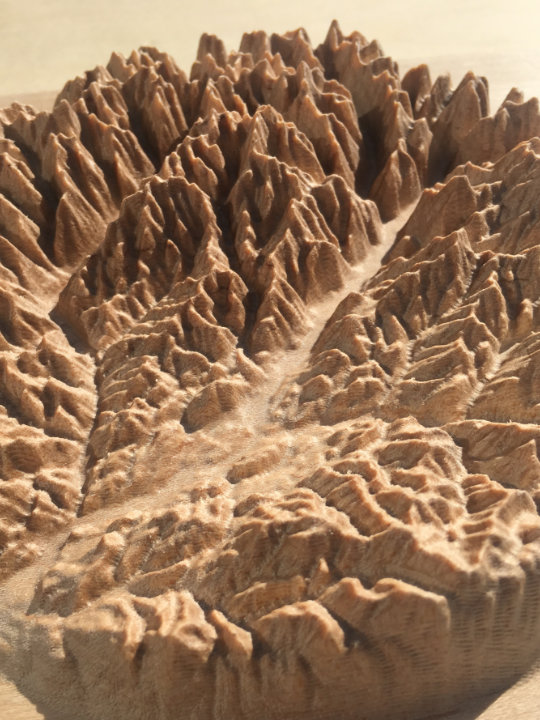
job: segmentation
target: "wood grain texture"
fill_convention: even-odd
[[[506,686],[526,671],[538,654],[540,634],[539,339],[540,258],[537,204],[540,176],[539,106],[513,90],[494,115],[489,117],[487,82],[468,72],[456,88],[421,65],[401,78],[395,63],[358,32],[345,37],[334,22],[325,41],[314,50],[304,30],[281,35],[247,34],[231,54],[217,37],[204,35],[189,79],[167,54],[147,47],[67,83],[49,114],[16,104],[0,112],[0,449],[1,666],[47,717],[115,718],[360,718],[408,718],[450,711],[471,698]]]

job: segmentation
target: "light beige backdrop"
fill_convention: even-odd
[[[455,85],[469,68],[489,78],[494,110],[514,84],[528,96],[540,94],[540,3],[536,0],[379,0],[368,2],[357,0],[309,0],[230,0],[223,2],[216,0],[113,0],[0,0],[0,104],[31,94],[59,90],[67,80],[97,65],[106,63],[113,49],[125,54],[142,45],[151,44],[171,53],[181,66],[188,71],[195,56],[199,35],[205,31],[219,34],[230,49],[237,46],[242,33],[256,28],[278,33],[304,26],[315,44],[321,42],[333,17],[337,18],[344,32],[359,30],[370,39],[379,38],[385,51],[398,61],[402,71],[421,61],[428,61],[434,75],[449,70]]]

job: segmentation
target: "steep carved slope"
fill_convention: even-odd
[[[345,37],[334,22],[325,41],[314,50],[303,29],[282,36],[251,32],[231,54],[216,37],[204,35],[189,78],[167,55],[147,47],[67,83],[50,115],[19,105],[0,111],[0,543],[2,667],[44,711],[62,717],[175,718],[415,718],[452,709],[472,695],[496,689],[526,670],[540,650],[540,314],[540,236],[536,206],[540,187],[539,105],[512,91],[494,115],[489,115],[487,82],[469,72],[454,91],[447,76],[432,82],[426,65],[400,76],[396,64],[358,32]]]

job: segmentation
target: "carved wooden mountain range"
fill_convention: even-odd
[[[537,102],[512,91],[494,115],[489,115],[487,81],[469,72],[454,91],[447,76],[432,83],[426,65],[399,76],[396,64],[357,32],[345,37],[334,22],[324,43],[313,51],[305,32],[244,35],[239,50],[227,54],[220,40],[203,35],[189,80],[169,56],[147,47],[67,83],[50,114],[17,104],[0,111],[0,547],[2,668],[50,718],[155,720],[411,719],[454,708],[467,697],[500,687],[527,669],[540,648],[540,212],[540,116]]]

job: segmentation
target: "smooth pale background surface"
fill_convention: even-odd
[[[488,78],[493,112],[512,86],[518,86],[527,97],[540,95],[540,3],[536,0],[454,0],[450,2],[438,0],[371,0],[344,0],[340,2],[277,0],[210,0],[186,3],[176,0],[0,0],[0,107],[18,99],[31,102],[44,109],[51,106],[54,95],[67,80],[99,64],[106,64],[112,49],[126,54],[142,45],[154,45],[170,53],[184,70],[188,71],[194,59],[200,34],[208,31],[219,35],[230,50],[237,47],[243,32],[258,29],[281,33],[303,25],[315,45],[322,41],[333,18],[337,18],[345,34],[357,29],[369,39],[377,38],[386,52],[399,62],[401,72],[420,62],[428,62],[434,80],[438,73],[450,71],[455,86],[468,69]],[[474,704],[465,711],[448,716],[448,720],[538,720],[540,716],[540,673],[535,673],[499,697]],[[0,715],[7,720],[34,720],[42,717],[12,686],[0,680]]]
[[[357,29],[369,39],[377,38],[387,53],[397,60],[402,71],[421,61],[429,61],[433,79],[441,72],[450,71],[455,86],[469,68],[489,78],[493,111],[514,84],[528,96],[540,96],[540,3],[536,0],[372,0],[344,0],[333,2],[321,0],[233,0],[226,1],[137,0],[0,0],[0,105],[33,93],[60,90],[67,80],[99,64],[106,64],[112,50],[128,54],[132,49],[149,44],[171,53],[181,67],[188,71],[195,56],[199,36],[204,31],[218,34],[230,49],[237,47],[243,32],[258,29],[280,33],[303,25],[315,45],[323,40],[331,20],[336,16],[345,34]]]

